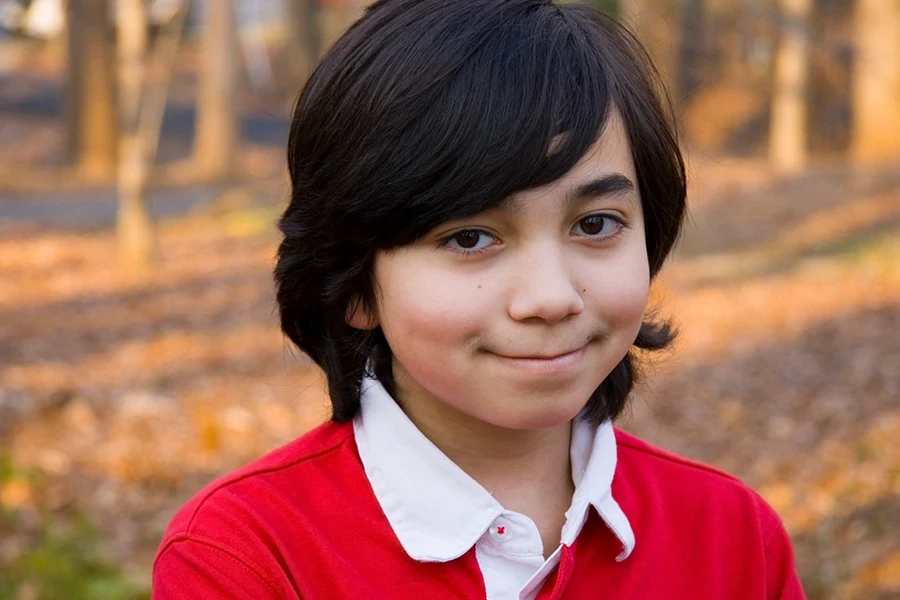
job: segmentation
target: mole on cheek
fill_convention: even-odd
[[[480,289],[483,287],[480,285],[478,285],[477,288]]]

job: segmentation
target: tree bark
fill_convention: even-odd
[[[660,75],[661,82],[675,105],[679,104],[680,91],[678,87],[678,71],[680,36],[680,0],[618,0],[619,15],[632,30],[644,46]]]
[[[327,51],[346,30],[355,18],[357,8],[348,1],[340,3],[329,3],[320,5],[319,15],[320,41],[322,45],[322,52]]]
[[[773,92],[769,139],[769,158],[774,168],[783,173],[796,173],[804,168],[807,158],[807,90],[809,29],[812,0],[779,0],[781,27],[781,34],[775,58]]]
[[[290,32],[289,36],[291,51],[296,53],[296,59],[291,61],[291,75],[297,87],[303,84],[312,72],[321,54],[321,37],[319,29],[319,0],[287,0],[287,7],[289,27]]]
[[[239,125],[237,105],[236,65],[238,44],[234,9],[231,0],[204,0],[203,5],[203,37],[202,60],[194,146],[194,161],[204,175],[212,179],[227,179],[233,172],[236,161],[236,148],[239,138]]]
[[[117,125],[115,91],[115,52],[109,27],[111,23],[108,0],[70,0],[66,3],[67,19],[67,92],[65,96],[68,141],[67,148],[68,160],[87,178],[106,178],[114,174],[117,157]]]
[[[148,270],[152,259],[154,243],[152,219],[146,199],[147,172],[146,145],[142,138],[139,123],[145,77],[148,27],[147,18],[147,7],[144,0],[118,0],[117,13],[117,44],[118,50],[120,127],[119,152],[120,156],[118,180],[119,204],[117,227],[120,263],[125,272],[131,274],[140,274]]]
[[[861,166],[876,166],[893,161],[900,161],[900,0],[856,0],[855,39],[857,54],[853,75],[853,124],[851,149],[854,162]]]

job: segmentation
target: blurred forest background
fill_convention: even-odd
[[[151,558],[174,510],[209,480],[297,436],[328,417],[320,374],[289,349],[276,326],[270,274],[277,237],[273,224],[289,193],[283,158],[291,105],[316,59],[364,7],[350,0],[0,0],[0,600],[148,598]],[[598,5],[631,23],[659,65],[684,130],[691,180],[691,220],[683,241],[653,290],[658,309],[682,326],[680,343],[668,357],[652,365],[622,426],[660,445],[731,471],[759,490],[783,516],[796,544],[798,564],[810,599],[900,598],[900,0],[605,0]]]

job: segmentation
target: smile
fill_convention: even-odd
[[[569,370],[577,366],[582,360],[586,353],[587,345],[570,352],[554,356],[542,357],[538,356],[524,357],[517,357],[494,354],[500,361],[507,365],[520,370],[536,373],[555,373]]]

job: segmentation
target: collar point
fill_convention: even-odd
[[[629,546],[623,546],[622,550],[616,557],[616,562],[622,562],[626,560],[632,553],[634,549],[633,545]]]

